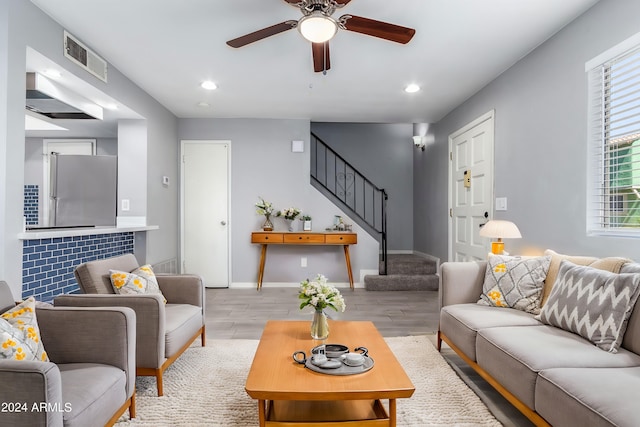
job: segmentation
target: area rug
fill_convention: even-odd
[[[129,421],[127,413],[115,426],[210,426],[245,427],[258,425],[257,403],[248,396],[244,389],[247,374],[258,344],[258,340],[208,340],[205,348],[195,345],[188,349],[178,360],[165,371],[164,384],[164,396],[157,398],[155,378],[143,377],[137,379],[137,417]],[[440,355],[427,336],[385,338],[388,344],[402,365],[417,389],[411,399],[397,399],[397,426],[501,426],[477,396],[457,375]]]

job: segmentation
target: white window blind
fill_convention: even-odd
[[[605,61],[588,68],[589,111],[588,196],[588,232],[596,234],[634,235],[640,237],[640,42],[632,48],[620,54],[618,49],[612,49],[611,57],[599,56]]]

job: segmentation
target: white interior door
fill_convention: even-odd
[[[490,240],[479,236],[480,227],[492,217],[493,199],[493,168],[494,122],[493,111],[492,111],[449,136],[450,156],[450,196],[449,259],[455,261],[468,261],[486,259]]]
[[[182,272],[201,275],[207,287],[228,287],[230,267],[229,246],[229,179],[230,141],[182,141],[182,243]]]
[[[68,155],[96,155],[96,139],[75,139],[71,140],[49,139],[43,139],[43,180],[42,191],[40,199],[40,212],[42,212],[42,223],[39,225],[49,225],[50,197],[49,199],[50,164],[49,159],[52,152]]]

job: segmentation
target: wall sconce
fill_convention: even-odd
[[[435,138],[433,134],[433,130],[431,124],[427,123],[413,123],[413,137],[414,146],[424,152],[427,144],[434,142]]]
[[[490,220],[482,226],[479,235],[483,237],[496,238],[498,240],[492,243],[492,253],[499,255],[504,252],[504,244],[502,240],[504,238],[522,238],[521,234],[517,226],[513,222],[502,220]]]

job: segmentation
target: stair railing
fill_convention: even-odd
[[[387,207],[388,193],[383,189],[378,187],[374,184],[315,134],[311,133],[311,179],[328,192],[339,205],[353,214],[356,221],[365,229],[379,237],[381,249],[380,260],[383,264],[380,274],[386,274],[387,268]]]

